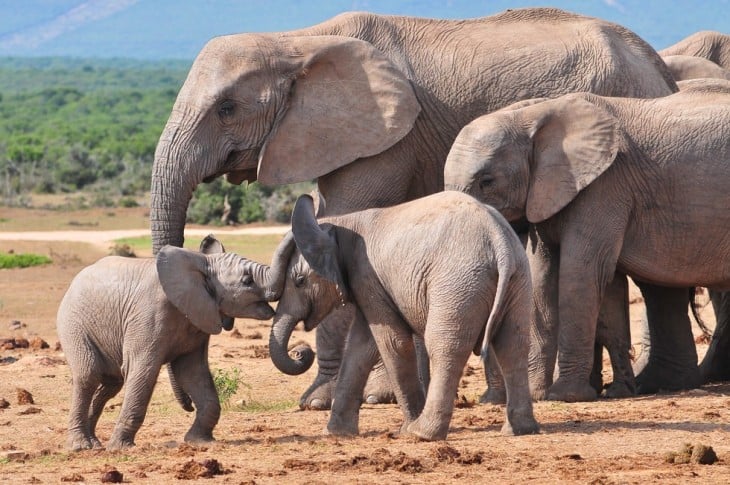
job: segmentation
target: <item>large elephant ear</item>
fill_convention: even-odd
[[[526,206],[527,219],[533,223],[541,222],[556,214],[576,197],[578,193],[592,182],[612,164],[618,152],[618,120],[605,110],[581,97],[568,95],[524,108],[520,114],[526,121],[533,143],[533,160]]]
[[[410,131],[420,111],[420,107],[409,80],[385,55],[368,42],[342,36],[314,36],[310,37],[281,37],[281,43],[289,43],[296,56],[301,57],[301,65],[294,83],[286,112],[273,130],[260,155],[257,179],[265,185],[279,185],[310,180],[326,174],[361,158],[377,154],[392,146]]]
[[[344,282],[344,277],[339,263],[337,243],[333,225],[324,230],[316,220],[314,205],[312,197],[308,195],[302,195],[297,199],[292,215],[292,231],[295,242],[303,257],[314,271],[335,284],[343,302],[348,301],[348,292]]]
[[[202,331],[209,334],[219,334],[222,329],[221,320],[216,301],[207,289],[207,261],[205,255],[173,246],[165,246],[157,253],[156,264],[159,279],[165,294],[171,303],[180,311],[198,328]]]

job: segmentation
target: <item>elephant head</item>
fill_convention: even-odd
[[[154,253],[166,244],[182,246],[187,206],[197,185],[224,174],[231,183],[257,180],[266,185],[284,184],[314,179],[346,165],[359,158],[375,155],[389,148],[409,132],[420,110],[410,82],[384,55],[368,42],[342,36],[289,36],[258,34],[240,34],[214,38],[204,47],[194,62],[177,98],[156,149],[151,186],[151,224]]]
[[[270,268],[232,253],[225,253],[222,244],[208,235],[201,244],[201,254],[172,246],[166,246],[161,249],[156,258],[156,266],[161,286],[170,303],[185,315],[193,325],[208,334],[218,334],[223,329],[229,330],[233,328],[234,317],[250,318],[266,320],[273,316],[274,312],[267,302],[267,295],[270,290],[262,284],[269,280]]]
[[[313,354],[310,348],[306,347],[297,349],[298,356],[294,359],[289,356],[287,350],[289,339],[294,328],[299,321],[303,321],[306,330],[312,330],[332,311],[340,305],[346,305],[349,293],[342,270],[334,225],[326,224],[320,225],[316,220],[313,202],[311,196],[303,195],[296,202],[292,216],[292,231],[296,247],[288,266],[283,292],[279,301],[271,330],[269,348],[272,360],[278,369],[289,375],[296,375],[305,372],[312,364]]]
[[[602,108],[590,101],[592,94],[573,94],[550,100],[521,102],[475,120],[463,128],[452,146],[445,165],[445,189],[463,191],[496,208],[511,222],[525,218],[532,223],[544,221],[562,209],[583,189],[607,169],[617,156],[619,138],[616,118]]]

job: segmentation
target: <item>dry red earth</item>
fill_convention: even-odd
[[[71,278],[84,266],[106,253],[100,246],[40,242],[26,243],[0,241],[0,251],[55,253],[53,265],[26,269],[0,270],[0,339],[28,339],[29,348],[0,349],[0,483],[116,482],[122,477],[124,483],[168,483],[183,479],[193,483],[521,483],[730,483],[730,385],[709,385],[694,391],[585,403],[538,402],[534,408],[542,429],[541,435],[506,438],[499,433],[505,414],[501,406],[473,404],[485,387],[481,362],[472,357],[461,382],[459,400],[447,441],[427,443],[396,435],[402,417],[396,405],[362,407],[359,438],[345,439],[326,436],[323,432],[329,413],[297,410],[296,400],[313,378],[313,370],[295,378],[278,373],[267,357],[266,344],[269,322],[237,320],[238,335],[227,332],[211,339],[210,359],[211,369],[239,369],[242,382],[215,430],[218,441],[205,447],[188,446],[181,440],[193,417],[178,407],[169,388],[166,372],[161,374],[146,420],[136,438],[136,448],[117,452],[99,450],[72,453],[64,449],[71,377],[62,350],[56,349],[55,310]],[[668,454],[682,452],[684,444],[711,446],[719,459],[713,464],[684,463],[690,455],[675,459]],[[103,442],[109,438],[122,399],[121,394],[109,402],[97,431]],[[48,349],[29,345],[35,336],[49,343]],[[314,342],[313,334],[297,331],[294,338]],[[638,318],[640,302],[632,304],[632,318]],[[712,323],[709,305],[703,314]]]

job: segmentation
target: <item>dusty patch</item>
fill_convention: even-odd
[[[397,405],[363,406],[360,413],[360,435],[353,438],[333,438],[324,432],[329,412],[298,411],[298,398],[312,381],[315,369],[295,377],[280,374],[269,360],[265,343],[270,323],[237,319],[236,331],[211,337],[210,369],[238,369],[242,383],[230,402],[257,403],[242,410],[234,405],[224,409],[214,435],[218,441],[200,447],[183,443],[183,438],[195,415],[183,411],[172,396],[166,371],[161,372],[144,422],[136,438],[137,447],[120,451],[90,450],[73,454],[66,449],[66,431],[72,379],[61,348],[56,346],[55,311],[72,277],[84,266],[105,252],[94,246],[78,248],[63,244],[53,247],[65,263],[21,270],[4,270],[0,276],[0,344],[12,340],[12,348],[0,348],[0,483],[99,483],[112,468],[123,476],[123,483],[147,484],[170,483],[185,475],[187,483],[275,484],[348,483],[586,483],[669,484],[730,482],[730,384],[709,384],[698,390],[587,403],[536,402],[534,411],[543,431],[539,435],[506,438],[499,432],[504,422],[504,406],[477,403],[484,388],[484,371],[477,357],[472,357],[463,373],[448,439],[440,442],[423,442],[399,435],[403,415]],[[99,421],[98,436],[103,444],[108,441],[122,402],[123,392],[109,401]],[[45,253],[48,242],[14,244],[17,250]],[[315,343],[315,333],[296,329],[291,342]],[[692,446],[687,463],[666,460],[670,453],[682,454],[684,442]],[[710,447],[718,459],[711,466],[691,459],[692,455],[709,456]],[[34,404],[17,404],[17,388],[31,394]],[[641,316],[640,300],[633,291],[632,321]],[[52,345],[33,349],[29,343],[36,337]],[[701,314],[710,327],[714,322],[709,305]],[[609,361],[604,361],[605,381],[611,380]],[[25,339],[29,345],[16,347],[15,341]],[[698,343],[700,355],[707,345]],[[215,474],[216,464],[223,475]]]

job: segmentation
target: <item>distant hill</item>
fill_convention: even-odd
[[[657,49],[661,49],[698,30],[717,30],[730,33],[730,0],[669,1],[665,0],[554,0],[550,1],[462,0],[214,0],[199,1],[158,0],[25,0],[0,3],[0,56],[55,56],[152,59],[181,59],[191,61],[208,39],[218,35],[248,31],[281,31],[312,25],[343,11],[364,10],[384,13],[446,18],[464,18],[488,15],[510,8],[547,5],[602,18],[624,25],[639,34]]]

